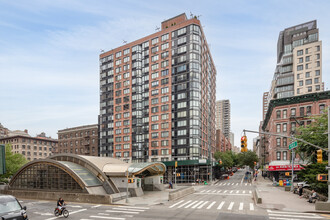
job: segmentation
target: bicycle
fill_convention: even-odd
[[[69,212],[64,205],[60,211],[59,208],[56,207],[54,211],[54,215],[57,217],[61,215],[63,215],[64,218],[67,218],[69,216]]]

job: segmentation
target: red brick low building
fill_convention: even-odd
[[[94,156],[98,156],[98,124],[88,125],[70,128],[64,129],[58,131],[58,148],[56,149],[56,153],[70,153],[74,154]]]
[[[296,134],[296,128],[300,126],[304,126],[312,123],[310,116],[314,116],[322,114],[326,108],[330,105],[330,90],[325,92],[309,94],[280,99],[276,99],[271,101],[264,121],[261,127],[262,131],[289,136]],[[282,161],[281,164],[286,160],[289,165],[291,158],[291,153],[288,148],[290,142],[289,138],[275,136],[261,135],[261,147],[266,149],[262,149],[264,162],[265,166],[270,165],[276,161]],[[299,162],[299,158],[297,158],[295,162]]]

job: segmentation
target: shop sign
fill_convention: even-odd
[[[268,170],[269,171],[290,171],[292,170],[292,166],[290,165],[274,165],[276,166],[269,165]],[[299,165],[294,165],[294,171],[298,171],[302,169],[303,169],[303,167]]]

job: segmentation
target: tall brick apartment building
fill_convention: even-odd
[[[215,150],[215,93],[216,71],[200,21],[196,18],[187,19],[185,13],[162,22],[160,31],[104,53],[100,54],[100,113],[99,117],[100,143],[99,156],[122,158],[125,161],[137,162],[158,161],[179,161],[196,160],[210,158]]]

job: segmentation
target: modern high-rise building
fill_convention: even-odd
[[[228,100],[218,100],[220,101],[216,101],[216,128],[217,130],[220,129],[227,139],[230,139],[230,128],[231,122],[230,105],[230,101]]]
[[[197,17],[187,18],[184,13],[161,23],[161,30],[155,33],[101,54],[100,59],[100,104],[99,127],[99,155],[105,157],[113,157],[120,158],[125,161],[134,162],[185,160],[196,160],[210,158],[215,150],[215,93],[216,71],[201,24]]]
[[[322,43],[319,39],[319,31],[317,27],[317,21],[315,20],[306,23],[287,28],[280,32],[277,45],[277,63],[268,98],[268,100],[279,98],[283,98],[318,92],[322,92],[324,90],[322,80]]]

